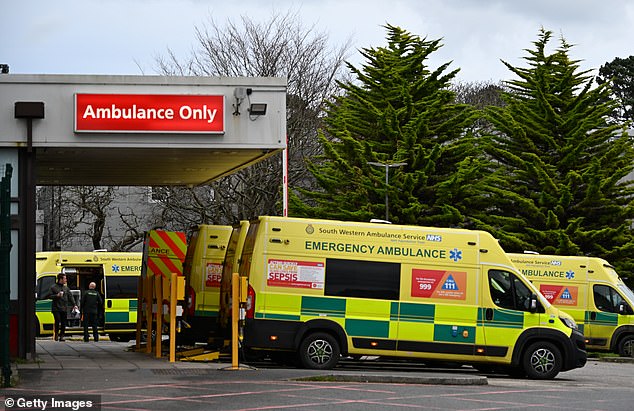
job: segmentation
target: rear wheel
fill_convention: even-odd
[[[534,379],[552,379],[559,373],[562,367],[562,356],[558,348],[550,342],[537,342],[530,345],[524,353],[522,364],[524,370],[529,378]]]
[[[300,345],[299,350],[299,356],[301,363],[305,368],[314,369],[332,369],[338,362],[340,354],[340,348],[336,339],[330,334],[322,332],[316,332],[307,336]]]
[[[618,352],[619,356],[624,357],[634,357],[634,335],[628,335],[623,337],[619,343],[618,348]]]

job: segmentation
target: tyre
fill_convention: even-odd
[[[310,334],[301,342],[299,349],[299,356],[301,364],[306,368],[311,369],[332,369],[338,362],[340,354],[340,348],[336,339],[330,334],[322,332]]]
[[[618,345],[618,352],[619,356],[624,357],[634,357],[634,335],[627,335],[621,339]]]
[[[552,379],[559,373],[562,367],[562,356],[558,348],[550,342],[537,342],[530,345],[526,350],[523,357],[522,366],[528,377],[532,379]]]

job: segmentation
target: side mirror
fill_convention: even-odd
[[[530,300],[530,312],[533,313],[537,312],[537,306],[538,308],[537,300],[537,296],[534,294],[532,294]]]
[[[622,315],[627,315],[632,311],[628,304],[624,302],[621,302],[618,307],[618,313]]]

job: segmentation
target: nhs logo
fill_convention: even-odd
[[[426,239],[427,241],[438,242],[442,242],[442,237],[441,235],[437,235],[428,234],[426,235]]]
[[[560,266],[562,265],[562,261],[554,260],[552,262],[551,260],[551,265],[554,266]]]

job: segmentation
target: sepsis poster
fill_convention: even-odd
[[[299,288],[324,289],[325,269],[324,263],[273,259],[268,260],[267,286]]]
[[[578,299],[578,287],[574,286],[553,285],[549,285],[542,284],[540,287],[540,291],[543,296],[552,304],[557,305],[563,305],[576,306]]]
[[[220,263],[207,263],[206,272],[206,281],[205,283],[206,287],[220,287],[223,269],[223,265]]]
[[[466,295],[466,272],[450,271],[436,270],[412,269],[411,297],[465,300]]]

